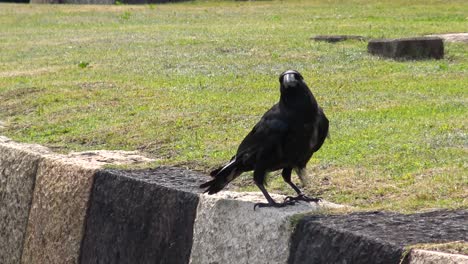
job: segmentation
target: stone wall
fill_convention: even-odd
[[[253,210],[254,203],[264,199],[260,193],[246,193],[224,192],[211,196],[200,194],[199,184],[207,180],[208,175],[179,168],[162,167],[155,169],[128,171],[101,169],[104,164],[126,164],[152,161],[133,152],[105,151],[93,151],[63,155],[55,154],[38,145],[19,144],[0,136],[0,263],[11,264],[22,263],[250,263],[342,263],[351,260],[355,263],[399,263],[403,257],[406,246],[421,243],[436,243],[466,239],[468,211],[439,211],[423,214],[404,215],[391,213],[324,214],[331,209],[341,206],[323,201],[317,204],[304,203],[284,208],[260,208]],[[431,259],[444,260],[450,254],[417,251],[406,256],[404,263],[431,263]],[[463,263],[468,260],[467,256],[451,254],[451,263]],[[280,200],[285,197],[274,195],[275,199]]]

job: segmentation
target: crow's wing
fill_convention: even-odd
[[[271,109],[267,111],[261,119],[244,139],[241,143],[237,151],[236,157],[241,159],[248,163],[253,158],[261,151],[267,149],[272,149],[279,146],[285,137],[286,137],[289,125],[283,113],[282,114],[278,105],[274,105]]]
[[[326,138],[329,134],[329,121],[321,108],[318,109],[317,122],[317,135],[315,138],[315,142],[312,143],[313,147],[312,151],[315,152],[319,150],[323,144]]]

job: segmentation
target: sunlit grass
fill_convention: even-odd
[[[394,61],[371,56],[366,53],[366,42],[353,40],[335,44],[311,41],[310,36],[326,34],[355,34],[373,38],[418,36],[433,33],[462,32],[468,28],[468,5],[463,1],[395,1],[380,3],[372,1],[298,1],[224,2],[214,1],[144,6],[124,6],[22,5],[0,4],[0,119],[7,125],[0,132],[19,141],[40,143],[61,151],[96,149],[138,149],[158,160],[157,164],[176,165],[205,171],[231,158],[240,142],[267,109],[279,99],[277,75],[288,68],[297,69],[302,73],[331,121],[331,138],[309,163],[310,184],[306,191],[336,202],[366,208],[378,208],[407,211],[429,208],[466,208],[468,192],[467,149],[468,45],[463,43],[445,43],[446,57],[442,60],[410,61]],[[278,192],[290,192],[280,178],[271,177],[269,188]],[[250,175],[246,174],[234,183],[245,189],[252,189]]]

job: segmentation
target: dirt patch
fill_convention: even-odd
[[[50,73],[57,72],[64,69],[62,68],[64,67],[44,67],[46,68],[41,68],[29,70],[20,70],[8,71],[0,72],[0,77],[11,77],[28,76],[32,76],[37,75]]]

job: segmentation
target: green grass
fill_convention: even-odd
[[[229,159],[240,142],[267,109],[278,100],[279,93],[277,77],[280,72],[292,68],[302,73],[331,121],[331,137],[309,163],[310,185],[306,187],[308,193],[319,195],[328,200],[365,209],[376,208],[401,211],[411,211],[432,208],[468,208],[468,182],[467,158],[468,44],[446,43],[444,60],[396,61],[371,56],[366,53],[366,42],[354,41],[332,44],[310,41],[311,36],[322,34],[355,34],[376,38],[408,37],[434,33],[463,32],[468,28],[468,4],[464,1],[363,1],[322,1],[222,2],[215,1],[143,6],[97,6],[0,4],[0,119],[6,127],[0,133],[19,141],[40,143],[61,151],[97,149],[137,149],[158,160],[157,164],[184,166],[205,171]],[[269,190],[291,193],[280,178],[270,177]],[[244,190],[255,190],[247,173],[234,183]]]

